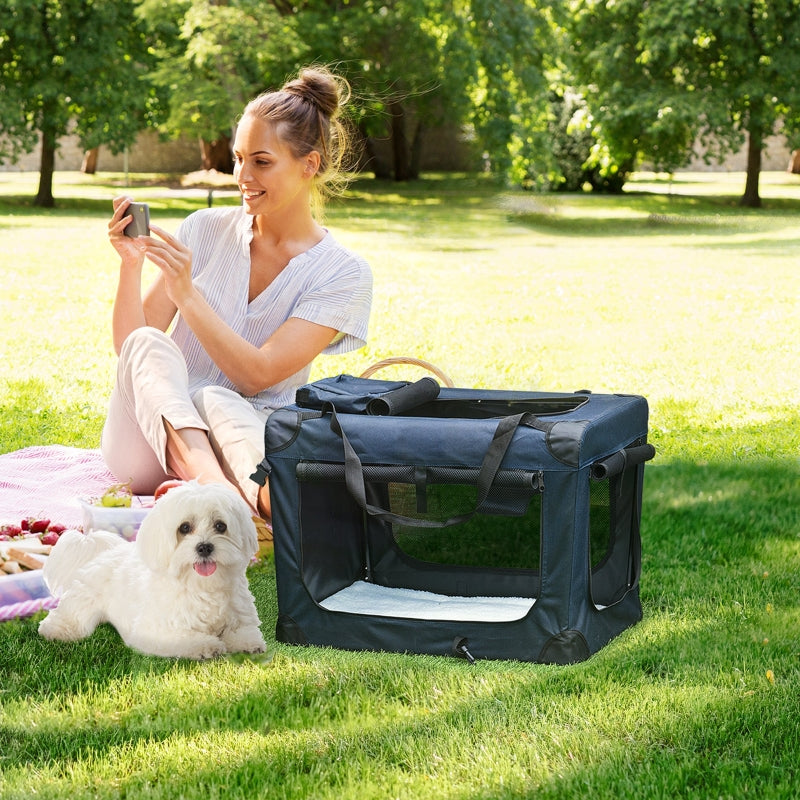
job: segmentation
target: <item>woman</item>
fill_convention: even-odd
[[[190,214],[174,235],[152,224],[152,236],[126,237],[128,197],[116,198],[108,236],[122,260],[113,313],[113,342],[119,357],[117,377],[102,438],[102,452],[111,471],[122,481],[131,479],[134,492],[149,495],[168,478],[228,483],[238,489],[259,516],[270,518],[268,487],[260,487],[249,478],[263,457],[265,420],[272,410],[292,402],[296,388],[307,381],[312,360],[320,353],[341,353],[365,344],[373,282],[367,262],[340,246],[315,217],[324,185],[338,175],[347,138],[337,116],[342,100],[338,79],[325,69],[309,68],[276,92],[262,94],[247,105],[235,133],[233,170],[244,202],[241,207],[207,209]],[[142,294],[142,270],[145,257],[161,270],[156,281]]]

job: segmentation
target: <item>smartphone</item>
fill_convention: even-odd
[[[134,238],[141,235],[150,235],[149,218],[149,206],[145,203],[141,203],[131,202],[127,209],[127,214],[134,217],[124,230],[124,235]]]

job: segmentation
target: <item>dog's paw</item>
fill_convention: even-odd
[[[205,660],[217,658],[227,653],[227,649],[223,646],[218,646],[220,647],[209,648],[206,652],[201,658],[201,660]]]
[[[39,635],[47,639],[51,639],[55,638],[55,627],[49,614],[39,623],[38,630]]]
[[[233,653],[237,652],[242,653],[262,653],[266,651],[266,643],[260,631],[257,627],[253,626],[240,629],[234,632],[229,632],[225,634],[224,639],[228,652]]]
[[[198,660],[207,660],[219,657],[227,652],[227,648],[221,639],[209,639],[208,641],[200,642],[190,648],[188,652],[182,655],[188,658]]]
[[[60,623],[58,617],[51,612],[39,623],[38,630],[39,635],[46,639],[51,640],[70,641],[81,637],[77,635],[68,628]]]

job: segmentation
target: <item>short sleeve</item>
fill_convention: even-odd
[[[355,255],[347,252],[347,259],[322,282],[305,294],[292,312],[292,316],[335,329],[340,332],[323,352],[327,354],[336,354],[358,349],[366,344],[372,297],[372,274],[367,262]]]

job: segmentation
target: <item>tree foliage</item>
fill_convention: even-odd
[[[544,174],[554,165],[548,142],[550,79],[558,64],[557,15],[560,3],[525,1],[509,3],[498,0],[472,0],[469,4],[469,37],[477,68],[477,79],[472,88],[473,109],[472,116],[478,138],[491,162],[494,171],[516,183],[523,183],[534,174]]]
[[[747,183],[742,201],[747,205],[759,206],[758,177],[764,140],[779,129],[795,138],[800,115],[800,84],[796,79],[800,65],[800,0],[650,0],[644,3],[633,0],[579,0],[572,18],[570,45],[571,62],[588,90],[588,98],[600,135],[617,161],[631,163],[644,157],[660,169],[672,170],[689,162],[694,142],[699,142],[707,159],[720,159],[748,144]]]
[[[133,141],[153,110],[155,98],[146,77],[151,58],[147,48],[146,29],[137,15],[135,0],[117,0],[113,3],[96,0],[0,0],[0,160],[14,160],[33,149],[40,138],[42,142],[40,180],[36,205],[53,206],[52,178],[57,140],[69,132],[76,134],[85,150],[105,143],[117,152]]]
[[[630,170],[643,160],[667,172],[686,164],[697,141],[707,159],[721,159],[747,142],[749,159],[744,201],[757,206],[761,149],[769,133],[783,131],[792,146],[800,145],[800,47],[800,0],[481,0],[50,0],[0,0],[0,161],[12,160],[43,141],[39,204],[52,204],[52,171],[58,138],[76,132],[85,149],[103,144],[118,152],[145,126],[157,127],[163,135],[196,137],[203,142],[204,166],[230,169],[230,136],[244,104],[260,91],[278,86],[304,63],[327,63],[349,80],[353,90],[350,121],[376,175],[404,181],[420,174],[423,143],[434,128],[460,130],[486,165],[499,176],[525,187],[621,189]]]
[[[447,125],[458,127],[472,140],[477,153],[484,152],[495,173],[510,178],[524,173],[546,130],[547,67],[554,61],[554,27],[550,2],[523,0],[345,0],[308,0],[296,7],[299,28],[314,54],[343,66],[358,101],[357,125],[366,146],[371,167],[379,176],[402,180],[419,175],[423,134],[432,128]],[[371,145],[377,138],[391,141],[392,164],[380,164]]]
[[[460,3],[444,0],[307,0],[294,10],[298,28],[315,59],[331,64],[348,79],[353,91],[351,119],[365,149],[367,165],[379,176],[405,180],[419,175],[423,133],[433,127],[462,121],[469,112],[468,87],[472,68],[463,31],[464,19]],[[391,142],[391,160],[387,161],[379,156],[374,145],[381,138]]]
[[[204,150],[207,167],[230,171],[232,163],[229,145],[233,126],[246,102],[260,92],[280,84],[301,59],[307,56],[308,50],[297,35],[294,17],[281,15],[273,5],[256,0],[229,0],[223,3],[207,0],[143,0],[141,12],[156,37],[154,48],[158,64],[150,78],[165,97],[166,115],[159,128],[167,135],[196,137],[207,144]]]
[[[365,149],[367,164],[378,176],[405,180],[419,176],[425,132],[440,126],[461,127],[489,157],[495,170],[504,176],[524,172],[547,128],[541,105],[547,89],[542,66],[553,51],[549,4],[492,0],[305,0],[301,2],[233,0],[224,3],[145,0],[142,13],[159,32],[159,67],[153,74],[154,83],[169,96],[169,115],[162,128],[174,134],[188,134],[227,145],[229,132],[244,102],[262,88],[280,85],[287,74],[306,61],[333,65],[350,82],[353,92],[350,114],[353,128]],[[390,160],[381,159],[375,144],[379,140],[389,141]]]

